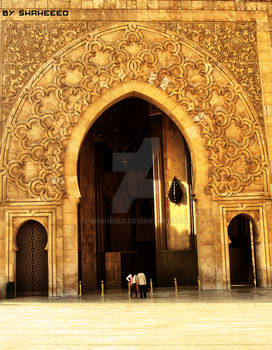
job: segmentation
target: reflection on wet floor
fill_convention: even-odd
[[[201,291],[184,288],[175,293],[174,289],[165,289],[161,288],[154,291],[153,295],[149,295],[147,299],[129,298],[126,290],[107,290],[102,298],[100,292],[94,292],[82,297],[49,298],[43,297],[29,297],[10,299],[0,300],[0,350],[7,350],[63,350],[98,350],[171,349],[190,350],[272,350],[272,289],[261,289],[237,288],[227,291]]]
[[[129,297],[127,290],[123,289],[117,289],[105,290],[104,296],[101,297],[101,291],[93,291],[80,297],[37,297],[19,297],[5,301],[0,299],[0,303],[13,302],[17,303],[20,302],[43,302],[47,303],[54,302],[69,302],[74,303],[81,302],[91,303],[100,301],[113,303],[142,302],[150,301],[155,302],[166,303],[177,302],[181,303],[196,302],[217,302],[221,303],[228,302],[247,302],[253,300],[260,302],[272,302],[272,289],[254,288],[250,288],[243,286],[232,287],[232,290],[218,290],[200,291],[195,288],[186,287],[182,288],[179,287],[178,292],[175,292],[174,288],[162,288],[154,289],[153,293],[148,293],[146,300],[133,296],[133,298]]]

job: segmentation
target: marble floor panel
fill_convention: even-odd
[[[58,349],[69,350],[92,349],[106,350],[125,349],[131,350],[140,349],[219,350],[252,350],[272,349],[272,289],[250,289],[242,288],[229,291],[212,291],[182,290],[177,293],[169,289],[159,289],[146,299],[132,299],[128,298],[126,291],[106,291],[104,298],[97,292],[78,298],[72,297],[60,298],[30,297],[0,300],[0,350],[35,350],[46,349],[54,350]]]

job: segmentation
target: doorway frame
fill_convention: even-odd
[[[5,239],[5,278],[7,282],[15,282],[15,292],[16,290],[16,253],[18,249],[16,242],[17,235],[22,225],[29,221],[35,221],[41,224],[46,231],[48,239],[47,244],[45,249],[48,251],[48,297],[59,295],[62,292],[60,287],[57,291],[57,258],[56,251],[57,253],[56,244],[56,208],[51,208],[51,211],[46,208],[40,208],[38,209],[31,207],[24,209],[20,208],[6,211],[5,220],[6,224]]]
[[[47,253],[47,264],[46,262],[47,268],[47,297],[48,295],[48,279],[49,281],[48,275],[49,273],[48,268],[49,266],[48,261],[48,234],[43,224],[41,224],[38,220],[32,219],[31,220],[27,220],[22,223],[17,230],[14,240],[14,248],[16,252],[15,257],[15,269],[16,273],[14,281],[15,281],[15,295],[17,295],[17,261],[18,253],[20,250],[17,243],[17,239],[18,235],[23,227],[24,226],[31,223],[40,224],[43,229],[45,232],[47,241],[45,247],[42,249],[45,250]],[[32,295],[30,296],[35,296],[35,294],[33,294],[33,289],[32,291]],[[26,296],[30,295],[31,294],[26,294]],[[38,296],[41,294],[37,294]]]
[[[255,231],[254,245],[258,248],[259,253],[255,260],[256,269],[258,265],[258,287],[268,287],[271,285],[270,266],[270,260],[268,236],[264,233],[268,231],[266,214],[267,204],[265,201],[259,205],[251,201],[242,201],[238,203],[225,203],[220,205],[220,223],[222,235],[223,248],[222,252],[223,272],[226,283],[226,288],[231,289],[230,260],[229,249],[230,239],[229,241],[228,228],[230,223],[233,218],[240,214],[245,215],[253,224]]]

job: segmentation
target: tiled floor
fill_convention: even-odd
[[[237,289],[230,291],[219,291],[199,292],[195,290],[183,290],[176,293],[172,290],[161,289],[154,292],[153,298],[149,296],[146,300],[128,298],[126,291],[106,291],[104,298],[97,293],[79,298],[47,298],[43,297],[27,298],[20,298],[0,301],[0,349],[33,350],[48,349],[53,350],[106,349],[110,350],[117,349],[157,349],[202,350],[241,350],[248,349],[261,350],[272,349],[272,289]]]

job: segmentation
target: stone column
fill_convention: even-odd
[[[216,249],[214,239],[214,220],[212,207],[211,202],[204,194],[201,198],[197,197],[196,208],[197,249],[198,255],[198,267],[199,275],[201,283],[201,289],[206,290],[213,289],[217,289],[216,268]]]
[[[155,230],[156,244],[156,250],[163,250],[167,249],[166,225],[165,214],[165,196],[164,187],[165,189],[164,180],[163,158],[162,153],[162,116],[160,111],[160,114],[150,114],[151,118],[151,133],[154,140],[152,143],[153,174],[154,207]]]
[[[96,246],[97,252],[96,250],[97,260],[97,287],[99,288],[101,279],[105,281],[106,270],[105,263],[105,225],[102,220],[105,219],[104,207],[103,184],[103,143],[99,142],[95,142],[95,190],[96,196],[95,200],[96,216],[97,220],[96,229]]]
[[[78,295],[78,228],[77,215],[78,197],[72,197],[70,198],[64,199],[63,204],[63,244],[64,266],[64,295]]]
[[[6,296],[6,284],[7,282],[5,270],[5,230],[7,229],[5,223],[5,216],[4,214],[5,212],[2,208],[0,211],[0,299],[5,298]]]

